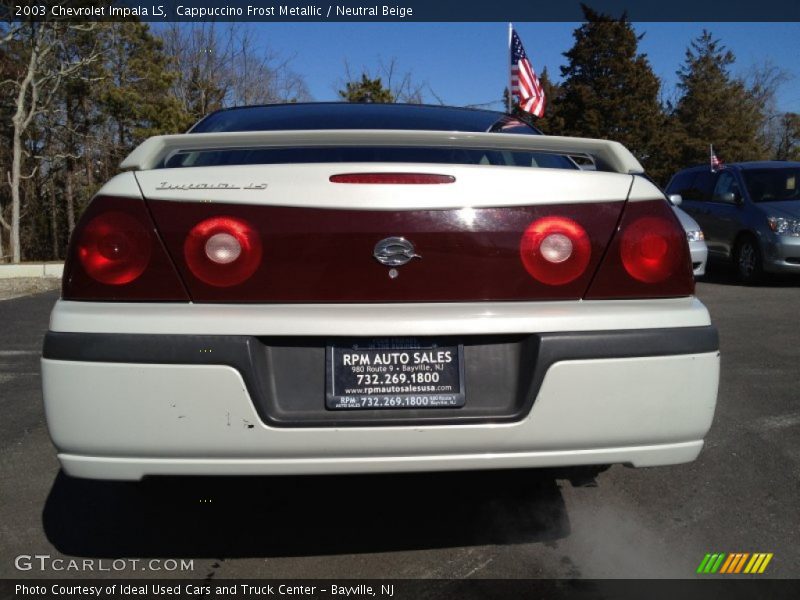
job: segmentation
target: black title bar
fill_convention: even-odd
[[[217,21],[294,22],[503,22],[583,21],[581,1],[525,0],[397,0],[384,3],[379,2],[343,0],[333,3],[307,1],[235,0],[52,0],[12,0],[0,7],[0,14],[11,20],[27,20],[114,21],[137,20],[152,22],[180,21],[185,22]],[[618,17],[624,14],[633,22],[661,21],[708,22],[735,21],[800,22],[800,3],[795,0],[708,0],[704,2],[691,0],[584,0],[596,11]]]

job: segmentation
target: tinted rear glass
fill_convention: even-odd
[[[387,104],[322,103],[318,104],[297,104],[244,107],[215,112],[200,121],[191,129],[190,133],[248,131],[300,130],[357,129],[380,129],[491,132],[535,135],[541,133],[534,128],[501,112],[419,105]]]
[[[673,177],[669,183],[667,189],[667,194],[679,194],[686,199],[685,192],[690,189],[691,184],[695,177],[695,172],[681,172]]]
[[[750,197],[753,202],[767,202],[800,200],[800,168],[788,168],[784,169],[743,170],[742,174]]]
[[[162,167],[168,168],[270,164],[384,162],[391,163],[415,163],[458,164],[577,169],[575,163],[561,155],[540,152],[510,151],[491,149],[475,149],[423,147],[305,147],[301,148],[256,148],[188,151],[175,153],[167,158]]]

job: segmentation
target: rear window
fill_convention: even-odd
[[[787,168],[783,169],[743,170],[742,174],[750,197],[753,202],[790,201],[800,200],[800,168]]]
[[[690,189],[691,184],[695,177],[695,172],[688,171],[683,171],[674,176],[667,186],[666,192],[669,194],[680,194],[682,198],[686,198],[686,192]]]
[[[190,133],[259,131],[279,131],[350,129],[451,131],[538,135],[539,131],[526,123],[502,112],[439,106],[396,104],[342,103],[309,103],[242,107],[218,111],[209,115],[200,121],[191,129]]]
[[[505,150],[443,147],[302,147],[298,148],[252,148],[187,151],[176,152],[166,158],[161,168],[176,168],[216,166],[315,163],[367,163],[371,162],[453,164],[507,166],[534,168],[578,169],[577,165],[565,156],[542,152],[510,151]]]

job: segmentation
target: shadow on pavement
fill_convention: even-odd
[[[706,274],[697,280],[700,282],[742,287],[762,287],[767,288],[800,287],[800,276],[784,275],[778,275],[767,273],[764,274],[759,282],[751,286],[744,284],[738,279],[734,266],[729,262],[715,258],[708,261]]]
[[[62,554],[89,557],[266,557],[344,554],[479,545],[552,541],[569,535],[569,523],[557,478],[565,475],[548,470],[520,470],[419,474],[250,478],[162,478],[139,483],[90,481],[71,478],[60,472],[55,480],[43,512],[43,525],[48,538]],[[598,469],[568,471],[574,485],[592,485]]]

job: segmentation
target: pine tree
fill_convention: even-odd
[[[84,64],[76,76],[66,82],[56,100],[58,108],[43,119],[42,128],[46,133],[44,154],[51,159],[45,163],[51,173],[45,187],[58,186],[63,202],[66,229],[61,234],[70,234],[76,225],[77,218],[100,184],[94,176],[94,163],[99,157],[97,151],[100,139],[92,133],[103,124],[107,116],[97,109],[98,91],[103,87],[97,83],[109,78],[105,60],[101,57],[90,63]],[[109,25],[100,23],[93,31],[75,31],[60,49],[59,60],[73,62],[88,54],[102,52]],[[67,239],[60,237],[57,215],[53,215],[51,236],[55,238],[57,249],[55,257],[59,257],[61,247],[65,246]],[[50,190],[43,190],[40,196],[51,198]],[[57,212],[57,206],[51,206],[51,210]]]
[[[655,147],[661,142],[659,129],[664,119],[659,99],[660,82],[653,72],[645,54],[638,52],[638,43],[641,37],[636,34],[626,16],[616,19],[582,5],[586,22],[574,31],[574,46],[564,54],[569,63],[560,69],[563,80],[560,95],[550,101],[553,112],[549,133],[611,139],[623,143],[649,168]]]
[[[367,102],[372,103],[392,103],[396,101],[394,94],[383,85],[380,77],[371,78],[366,73],[362,73],[361,80],[355,82],[351,81],[346,83],[345,89],[339,90],[339,96],[347,102],[363,103]]]
[[[545,96],[545,110],[544,115],[535,121],[535,125],[546,134],[551,135],[563,135],[565,127],[564,120],[560,113],[560,107],[562,102],[563,90],[561,86],[553,82],[550,78],[547,68],[544,67],[539,78],[540,84]]]
[[[191,117],[184,112],[177,101],[169,92],[172,74],[168,70],[169,58],[164,54],[162,41],[153,36],[147,23],[115,23],[109,30],[105,63],[108,73],[101,91],[99,101],[102,110],[111,116],[113,141],[118,151],[117,158],[121,158],[147,137],[164,133],[172,133],[186,128],[191,122]]]
[[[679,77],[678,87],[682,93],[677,105],[674,116],[681,132],[680,157],[683,166],[707,162],[709,154],[709,144],[713,144],[715,150],[720,158],[727,162],[764,159],[769,155],[759,128],[764,119],[761,105],[742,80],[731,76],[730,68],[735,61],[735,55],[711,35],[709,31],[704,30],[686,51],[685,63],[677,73]]]
[[[215,74],[208,73],[199,65],[193,65],[188,69],[186,85],[186,104],[192,123],[213,112],[225,108],[225,98],[227,91],[225,85],[219,81]]]

